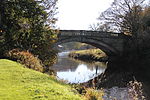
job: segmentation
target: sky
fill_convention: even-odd
[[[101,12],[105,11],[109,6],[110,8],[111,3],[115,0],[58,0],[58,5],[57,3],[58,9],[58,15],[57,13],[58,20],[56,24],[57,28],[58,28],[62,30],[64,29],[65,30],[88,30],[90,25],[91,24],[95,23]]]

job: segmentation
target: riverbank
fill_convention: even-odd
[[[80,84],[83,86],[87,88],[88,87],[93,87],[97,89],[102,89],[100,88],[108,89],[113,88],[111,87],[117,86],[120,88],[128,88],[132,87],[135,92],[136,98],[141,98],[143,97],[149,99],[149,80],[148,80],[150,75],[148,74],[149,69],[148,65],[150,64],[145,65],[147,61],[146,55],[144,56],[140,56],[140,57],[138,60],[137,58],[133,56],[134,57],[130,56],[135,54],[130,54],[132,55],[126,55],[119,57],[109,59],[109,61],[107,64],[107,68],[103,74],[99,75],[93,79],[90,80],[90,81]],[[77,59],[82,60],[86,59],[88,62],[88,60],[92,60],[89,55],[92,55],[92,58],[94,54],[89,54],[92,52],[86,52],[86,50],[76,51],[72,53],[71,52],[71,57]],[[137,89],[138,90],[134,90],[135,86]],[[97,55],[99,54],[94,53]],[[145,99],[140,99],[143,100]],[[144,62],[144,66],[143,64]],[[140,91],[142,92],[139,92]],[[132,93],[131,94],[132,96]]]
[[[150,84],[149,77],[150,79],[149,70],[149,65],[150,60],[147,59],[147,62],[146,59],[140,59],[136,61],[133,60],[131,61],[130,62],[125,60],[126,56],[125,58],[121,57],[119,60],[119,58],[115,60],[111,61],[110,60],[107,64],[107,68],[104,73],[87,82],[81,84],[82,86],[89,87],[95,87],[96,89],[107,88],[107,89],[111,88],[115,86],[117,86],[121,88],[132,87],[132,88],[135,93],[136,94],[132,93],[136,96],[137,99],[142,100],[149,100],[150,98],[150,91],[149,82]],[[143,97],[147,99],[140,99],[138,98],[142,98]],[[135,89],[137,90],[134,90]]]
[[[72,58],[84,61],[99,61],[104,62],[108,61],[108,58],[104,52],[99,49],[86,49],[88,50],[84,50],[74,51],[70,52],[68,56]]]
[[[77,92],[68,85],[65,84],[57,81],[56,79],[48,75],[26,68],[22,68],[24,67],[20,64],[13,61],[8,60],[4,59],[0,59],[0,84],[1,82],[0,89],[0,99],[5,100],[3,99],[11,100],[15,99],[16,100],[31,100],[35,99],[50,100],[79,100],[83,99],[77,94]]]

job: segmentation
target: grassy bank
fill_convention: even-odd
[[[47,75],[30,69],[24,68],[23,69],[22,65],[15,62],[9,60],[1,59],[0,62],[0,100],[80,100],[82,99],[78,95],[73,92],[74,90],[69,86],[59,82],[53,78]]]
[[[99,49],[86,49],[88,50],[84,50],[74,51],[70,52],[69,57],[71,57],[75,59],[84,60],[89,60],[102,61],[106,61],[107,59],[107,57],[105,53]]]

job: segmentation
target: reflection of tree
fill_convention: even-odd
[[[92,61],[88,61],[87,59],[87,61],[83,61],[76,59],[71,58],[72,60],[79,63],[86,64],[89,69],[93,70],[93,67],[95,70],[95,66],[98,66],[99,70],[101,68],[102,69],[106,69],[107,66],[105,62]]]
[[[53,65],[52,69],[56,70],[57,71],[66,71],[70,70],[71,71],[75,71],[78,65],[78,63],[71,60],[67,58],[61,58],[63,59],[59,59],[59,61],[54,65]]]
[[[97,76],[98,67],[97,65],[96,68],[96,74]]]
[[[105,69],[106,68],[106,64],[102,62],[87,62],[89,63],[77,60],[70,59],[66,58],[57,59],[60,60],[54,65],[52,66],[54,67],[50,67],[54,70],[57,71],[66,71],[70,70],[71,71],[75,71],[77,68],[79,64],[85,64],[89,70],[93,71],[94,70],[97,68],[97,70]]]

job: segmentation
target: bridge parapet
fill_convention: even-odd
[[[96,36],[101,37],[123,37],[123,34],[119,33],[108,32],[98,31],[91,31],[87,30],[89,31],[85,30],[60,30],[59,35],[58,33],[58,38],[59,36],[61,37],[65,36],[63,37],[70,36],[87,36],[87,37],[89,36],[98,37]]]

